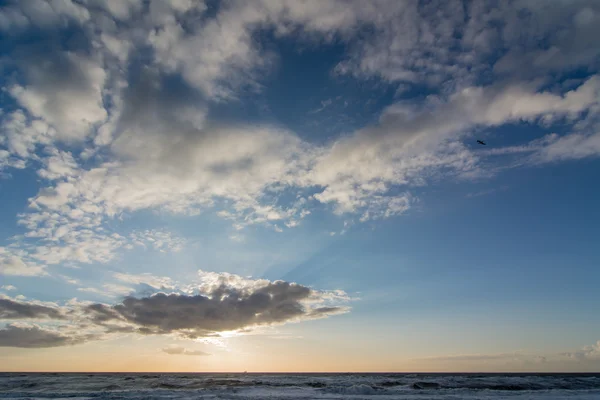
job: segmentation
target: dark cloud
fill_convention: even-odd
[[[60,334],[56,332],[37,327],[24,327],[13,325],[9,325],[4,329],[0,329],[0,347],[42,348],[62,346],[76,344],[82,341],[82,339],[77,339]]]
[[[178,355],[199,356],[207,356],[211,354],[199,350],[195,350],[189,349],[179,346],[168,346],[170,347],[163,348],[162,351],[168,354],[173,355]]]
[[[142,297],[127,296],[121,303],[111,305],[96,303],[74,303],[56,308],[27,302],[18,302],[8,298],[0,299],[0,319],[44,319],[64,320],[64,325],[51,328],[16,324],[7,325],[1,332],[1,346],[24,347],[49,347],[75,344],[127,334],[144,335],[175,335],[187,339],[218,337],[225,331],[249,332],[254,327],[322,318],[347,312],[350,308],[337,305],[349,300],[345,293],[338,291],[330,292],[318,291],[299,284],[282,281],[252,280],[231,274],[203,273],[202,280],[195,289],[198,294],[160,293]],[[201,352],[171,346],[163,350],[170,354],[207,355]]]
[[[121,319],[119,314],[115,310],[109,306],[102,304],[92,304],[84,307],[84,312],[91,321],[96,324],[102,324],[106,322]]]
[[[337,313],[340,311],[340,307],[321,307],[315,309],[311,311],[310,315],[315,315],[313,316],[322,315],[328,315],[332,313]]]
[[[59,309],[41,305],[14,301],[9,299],[0,299],[0,319],[41,319],[39,318],[47,319],[64,319],[65,317]]]
[[[323,307],[314,309],[307,307],[306,302],[315,292],[308,287],[278,280],[256,288],[244,289],[223,285],[214,288],[212,292],[205,295],[196,295],[192,296],[160,293],[144,298],[127,297],[123,302],[112,307],[96,304],[89,306],[85,309],[92,321],[100,324],[110,321],[125,321],[140,327],[140,333],[156,333],[160,334],[178,332],[191,337],[206,336],[208,333],[242,329],[250,326],[276,324],[299,319],[306,319],[340,313],[347,309],[340,307]]]

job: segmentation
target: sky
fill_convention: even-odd
[[[275,372],[434,371],[600,371],[600,250],[600,40],[600,3],[592,0],[549,1],[181,0],[17,0],[0,2],[0,369],[4,371],[271,371]]]

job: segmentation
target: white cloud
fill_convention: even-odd
[[[600,341],[592,345],[586,346],[579,351],[563,353],[563,355],[569,358],[574,359],[579,361],[586,360],[600,360]]]
[[[230,235],[229,237],[232,241],[239,242],[241,243],[245,241],[245,237],[244,235],[236,234],[232,234],[234,235]]]
[[[575,160],[590,157],[597,157],[600,153],[600,132],[591,134],[579,133],[574,133],[563,136],[551,135],[547,137],[547,145],[540,148],[537,152],[532,155],[532,161],[540,163],[547,162],[554,162],[568,160]]]
[[[235,95],[233,90],[244,84],[252,84],[255,72],[269,65],[269,58],[258,52],[249,26],[261,23],[265,18],[258,8],[250,7],[227,7],[224,3],[217,17],[200,26],[192,35],[186,35],[178,23],[167,24],[162,30],[150,35],[150,41],[157,52],[157,61],[168,70],[179,70],[186,80],[209,96],[217,98],[229,98]]]
[[[600,79],[594,76],[575,89],[562,95],[545,92],[537,92],[535,87],[509,86],[472,87],[463,89],[449,97],[447,101],[431,99],[421,107],[409,106],[402,102],[391,105],[383,112],[378,124],[358,131],[353,135],[341,139],[318,158],[315,164],[306,177],[308,183],[324,187],[323,191],[314,196],[318,201],[335,204],[337,212],[342,213],[360,211],[364,218],[402,214],[411,204],[411,194],[389,195],[394,187],[405,185],[419,186],[439,173],[472,174],[477,173],[478,157],[457,141],[479,126],[494,126],[517,121],[554,120],[560,118],[574,118],[581,113],[598,107],[600,96]]]
[[[120,1],[102,0],[85,0],[91,6],[97,6],[108,12],[112,16],[116,19],[121,21],[129,19],[132,16],[137,12],[142,9],[144,3],[140,0],[124,0]]]
[[[55,274],[57,277],[62,279],[69,284],[74,285],[79,285],[81,284],[80,280],[72,278],[68,276],[64,275],[57,275]]]
[[[391,1],[373,11],[360,14],[361,22],[374,30],[374,34],[352,43],[349,58],[337,65],[336,72],[344,74],[351,74],[358,77],[378,77],[388,81],[399,81],[411,83],[423,83],[438,84],[449,78],[464,79],[465,70],[475,64],[469,48],[462,48],[455,34],[465,20],[462,3],[454,1],[421,6],[417,1],[399,2]],[[353,6],[360,7],[358,2]],[[449,50],[458,48],[461,50]]]
[[[487,189],[474,192],[471,192],[466,195],[467,198],[471,198],[485,196],[490,195],[496,193],[500,191],[504,191],[508,189],[508,185],[503,185],[503,186],[495,188]]]
[[[569,92],[548,86],[547,74],[587,65],[592,75],[600,52],[595,36],[599,7],[594,3],[561,4],[556,10],[533,3],[520,3],[514,10],[504,5],[447,2],[435,9],[412,2],[388,1],[384,5],[361,1],[289,1],[223,2],[208,16],[205,2],[173,1],[87,1],[75,2],[14,3],[0,10],[0,29],[27,29],[31,24],[49,34],[9,55],[18,77],[6,87],[21,109],[2,115],[0,167],[35,165],[44,181],[40,192],[30,200],[30,209],[18,217],[26,232],[2,260],[13,273],[40,274],[46,264],[110,262],[122,250],[139,245],[159,251],[178,251],[185,242],[172,234],[152,230],[124,234],[110,225],[124,214],[145,210],[194,215],[209,209],[232,221],[236,230],[255,223],[280,231],[295,227],[321,202],[349,220],[367,221],[404,214],[418,199],[413,189],[449,176],[467,178],[491,173],[481,169],[481,158],[492,154],[474,151],[460,142],[474,130],[509,123],[529,122],[547,126],[560,120],[572,124],[599,112],[600,80],[595,74]],[[406,84],[433,84],[438,93],[414,102],[399,101],[383,110],[378,121],[325,144],[310,143],[284,127],[262,124],[245,125],[215,120],[211,107],[216,103],[235,100],[248,89],[258,91],[276,56],[256,36],[266,31],[314,44],[338,40],[350,50],[336,72]],[[518,148],[539,162],[581,158],[600,154],[596,131],[579,128],[573,133]],[[74,41],[56,43],[54,32],[66,26],[74,30]],[[139,63],[138,52],[151,46],[154,51],[147,63]],[[557,32],[552,28],[562,19],[572,21]],[[540,72],[536,80],[523,72],[523,67]],[[290,194],[297,198],[290,202],[281,200]],[[492,68],[487,65],[495,56],[498,60]],[[517,147],[503,151],[516,154]]]
[[[102,91],[106,77],[106,73],[102,66],[95,62],[75,53],[52,52],[45,54],[32,53],[25,57],[23,70],[27,78],[27,86],[16,85],[10,88],[10,94],[32,115],[41,119],[54,128],[58,139],[71,140],[82,140],[89,134],[94,125],[102,122],[108,117],[102,101]]]
[[[133,244],[145,247],[150,247],[155,250],[162,251],[160,252],[171,251],[176,252],[181,250],[185,246],[185,241],[183,238],[175,236],[170,232],[162,230],[147,230],[143,231],[136,231],[130,235]]]
[[[18,110],[3,116],[2,121],[5,135],[0,142],[5,145],[7,149],[4,157],[13,159],[14,164],[17,158],[23,160],[34,156],[37,145],[46,145],[50,144],[55,133],[54,129],[50,127],[44,122],[38,119],[32,119],[27,117],[23,111]]]
[[[600,8],[595,1],[563,2],[550,7],[544,2],[519,1],[511,2],[472,2],[465,5],[463,1],[450,1],[424,5],[418,1],[396,2],[392,1],[378,8],[378,12],[361,11],[361,22],[372,26],[375,33],[350,42],[350,53],[347,59],[338,65],[336,72],[366,78],[377,77],[390,82],[416,83],[447,88],[469,86],[482,76],[536,78],[547,74],[566,71],[580,67],[597,67],[600,60],[600,45],[593,39],[599,32],[597,21],[600,17]],[[353,3],[350,8],[362,7]]]
[[[0,273],[3,275],[30,276],[39,276],[48,275],[44,267],[33,263],[25,263],[19,255],[15,255],[8,249],[0,246]]]
[[[79,287],[81,288],[77,288],[77,291],[88,293],[92,293],[98,295],[109,297],[113,297],[113,294],[98,288],[88,287]]]
[[[72,154],[68,152],[61,151],[55,148],[50,148],[49,151],[50,155],[43,159],[44,168],[38,170],[38,175],[49,180],[56,180],[62,178],[74,177],[77,173],[78,165]]]
[[[7,290],[5,291],[10,291],[17,290],[17,288],[15,286],[11,285],[4,285],[0,287],[0,289]]]
[[[156,289],[175,289],[175,284],[171,278],[167,277],[158,277],[148,273],[135,275],[133,274],[120,273],[116,273],[112,276],[119,281],[134,284],[143,284],[147,285]]]
[[[592,157],[596,157],[600,155],[600,134],[596,131],[597,127],[592,128],[581,132],[576,131],[562,136],[555,133],[547,135],[529,142],[523,145],[515,146],[500,147],[482,152],[486,155],[505,155],[524,154],[527,156],[513,166],[532,165],[536,165],[571,160],[575,160]]]
[[[96,294],[102,296],[111,298],[119,296],[124,296],[133,293],[134,289],[129,287],[117,284],[104,284],[101,288],[93,287],[81,287],[77,289],[77,291],[91,293]]]
[[[128,295],[134,292],[134,289],[130,287],[122,285],[116,284],[105,284],[102,286],[104,290],[114,295],[122,295],[120,296]]]
[[[52,0],[50,1],[29,1],[15,2],[16,4],[4,6],[0,10],[0,30],[9,31],[18,31],[27,27],[31,24],[41,28],[50,28],[55,27],[61,23],[67,21],[73,21],[80,23],[89,20],[90,14],[88,10],[75,2],[68,0]]]

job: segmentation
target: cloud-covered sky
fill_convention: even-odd
[[[600,302],[595,290],[600,259],[597,249],[600,154],[600,5],[594,1],[370,1],[35,0],[4,2],[0,7],[0,202],[0,269],[0,356],[22,370],[52,368],[30,360],[45,350],[84,359],[102,345],[114,352],[124,342],[146,349],[159,366],[165,356],[180,360],[173,370],[185,370],[195,356],[206,355],[208,370],[250,370],[234,361],[234,354],[257,358],[287,342],[294,342],[281,354],[332,356],[339,364],[314,361],[315,368],[368,370],[441,369],[454,360],[474,369],[596,369],[600,322],[588,317]],[[272,355],[259,370],[311,370],[310,363],[299,360],[295,367]]]

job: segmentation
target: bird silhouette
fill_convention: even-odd
[[[486,145],[486,143],[480,140],[477,140],[477,144],[478,143],[482,145]]]

